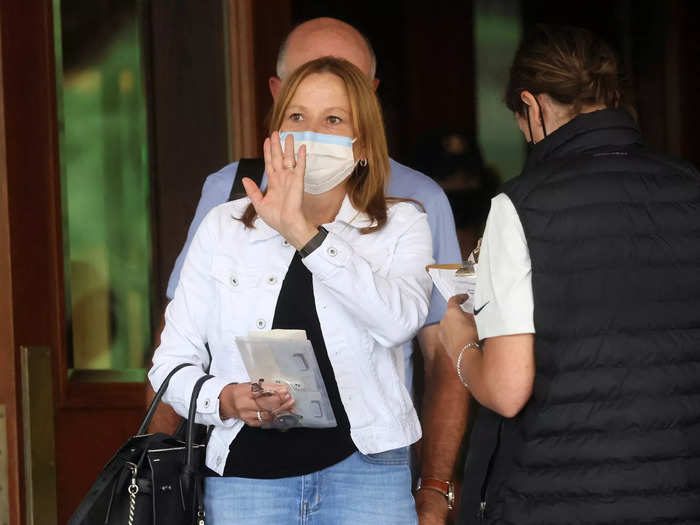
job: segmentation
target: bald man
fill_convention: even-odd
[[[416,491],[416,503],[420,525],[444,524],[453,495],[452,480],[456,458],[466,426],[468,393],[460,383],[446,352],[442,352],[438,338],[438,323],[445,313],[446,303],[438,293],[434,290],[427,322],[419,333],[418,338],[425,365],[425,386],[421,414],[423,433],[419,474],[421,490]],[[269,89],[274,99],[289,74],[302,64],[322,56],[336,56],[350,61],[367,74],[376,88],[380,81],[375,78],[376,59],[370,42],[352,26],[331,18],[318,18],[306,22],[296,27],[283,42],[278,55],[276,76],[269,78]],[[391,177],[388,196],[416,199],[425,207],[433,236],[435,260],[439,263],[451,263],[461,260],[452,212],[445,194],[433,180],[422,174],[391,160]],[[195,215],[190,227],[185,245],[178,257],[169,281],[167,295],[172,300],[189,245],[201,221],[212,208],[227,201],[232,189],[239,163],[234,162],[206,179]],[[412,367],[410,358],[412,349],[410,342],[405,348],[407,387],[411,390]],[[162,410],[155,425],[161,430],[174,427],[168,421],[178,417],[164,415]],[[267,182],[263,176],[262,186]]]

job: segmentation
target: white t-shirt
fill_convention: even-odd
[[[501,193],[492,199],[480,251],[474,307],[475,319],[480,339],[506,335],[535,333],[533,313],[533,297],[531,277],[532,272],[530,255],[522,225],[514,205],[507,195]]]

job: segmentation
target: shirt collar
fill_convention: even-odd
[[[340,209],[333,222],[325,225],[328,229],[336,233],[347,227],[353,227],[357,229],[367,228],[373,225],[377,222],[373,220],[364,212],[358,211],[352,204],[348,194],[343,199]],[[251,241],[262,241],[281,235],[277,231],[264,222],[261,217],[257,217],[253,223],[254,227],[251,231]]]
[[[531,169],[535,166],[550,159],[559,158],[578,152],[605,146],[628,146],[634,144],[642,144],[641,134],[637,125],[632,116],[623,109],[616,109],[608,108],[578,115],[537,143],[532,149],[527,160],[526,169]]]

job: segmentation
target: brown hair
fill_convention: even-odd
[[[586,106],[602,105],[606,107],[619,107],[622,103],[621,84],[617,57],[613,50],[602,40],[586,29],[566,26],[537,25],[524,39],[518,49],[511,68],[505,96],[505,102],[510,111],[525,116],[525,104],[521,99],[522,92],[526,90],[535,95],[545,93],[561,104],[571,106],[573,116],[577,115]]]
[[[367,162],[366,166],[357,165],[347,182],[349,198],[354,208],[367,214],[374,224],[362,229],[361,233],[370,233],[378,230],[387,222],[387,202],[395,200],[386,198],[384,191],[389,179],[390,173],[388,152],[381,109],[374,90],[367,77],[356,66],[345,60],[332,57],[324,57],[306,63],[293,72],[284,83],[273,106],[270,119],[270,132],[280,129],[287,109],[295,93],[302,81],[310,75],[320,73],[330,73],[339,77],[344,83],[348,93],[355,134],[359,148],[363,152]],[[245,211],[241,219],[246,226],[252,229],[256,214],[255,210],[251,203]]]

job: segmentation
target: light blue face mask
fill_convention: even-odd
[[[312,194],[319,194],[327,192],[345,180],[353,171],[357,163],[353,154],[353,143],[357,140],[349,137],[305,131],[306,132],[281,132],[280,137],[283,149],[286,136],[292,134],[294,142],[295,155],[301,145],[306,145],[306,168],[304,180],[304,192]]]

